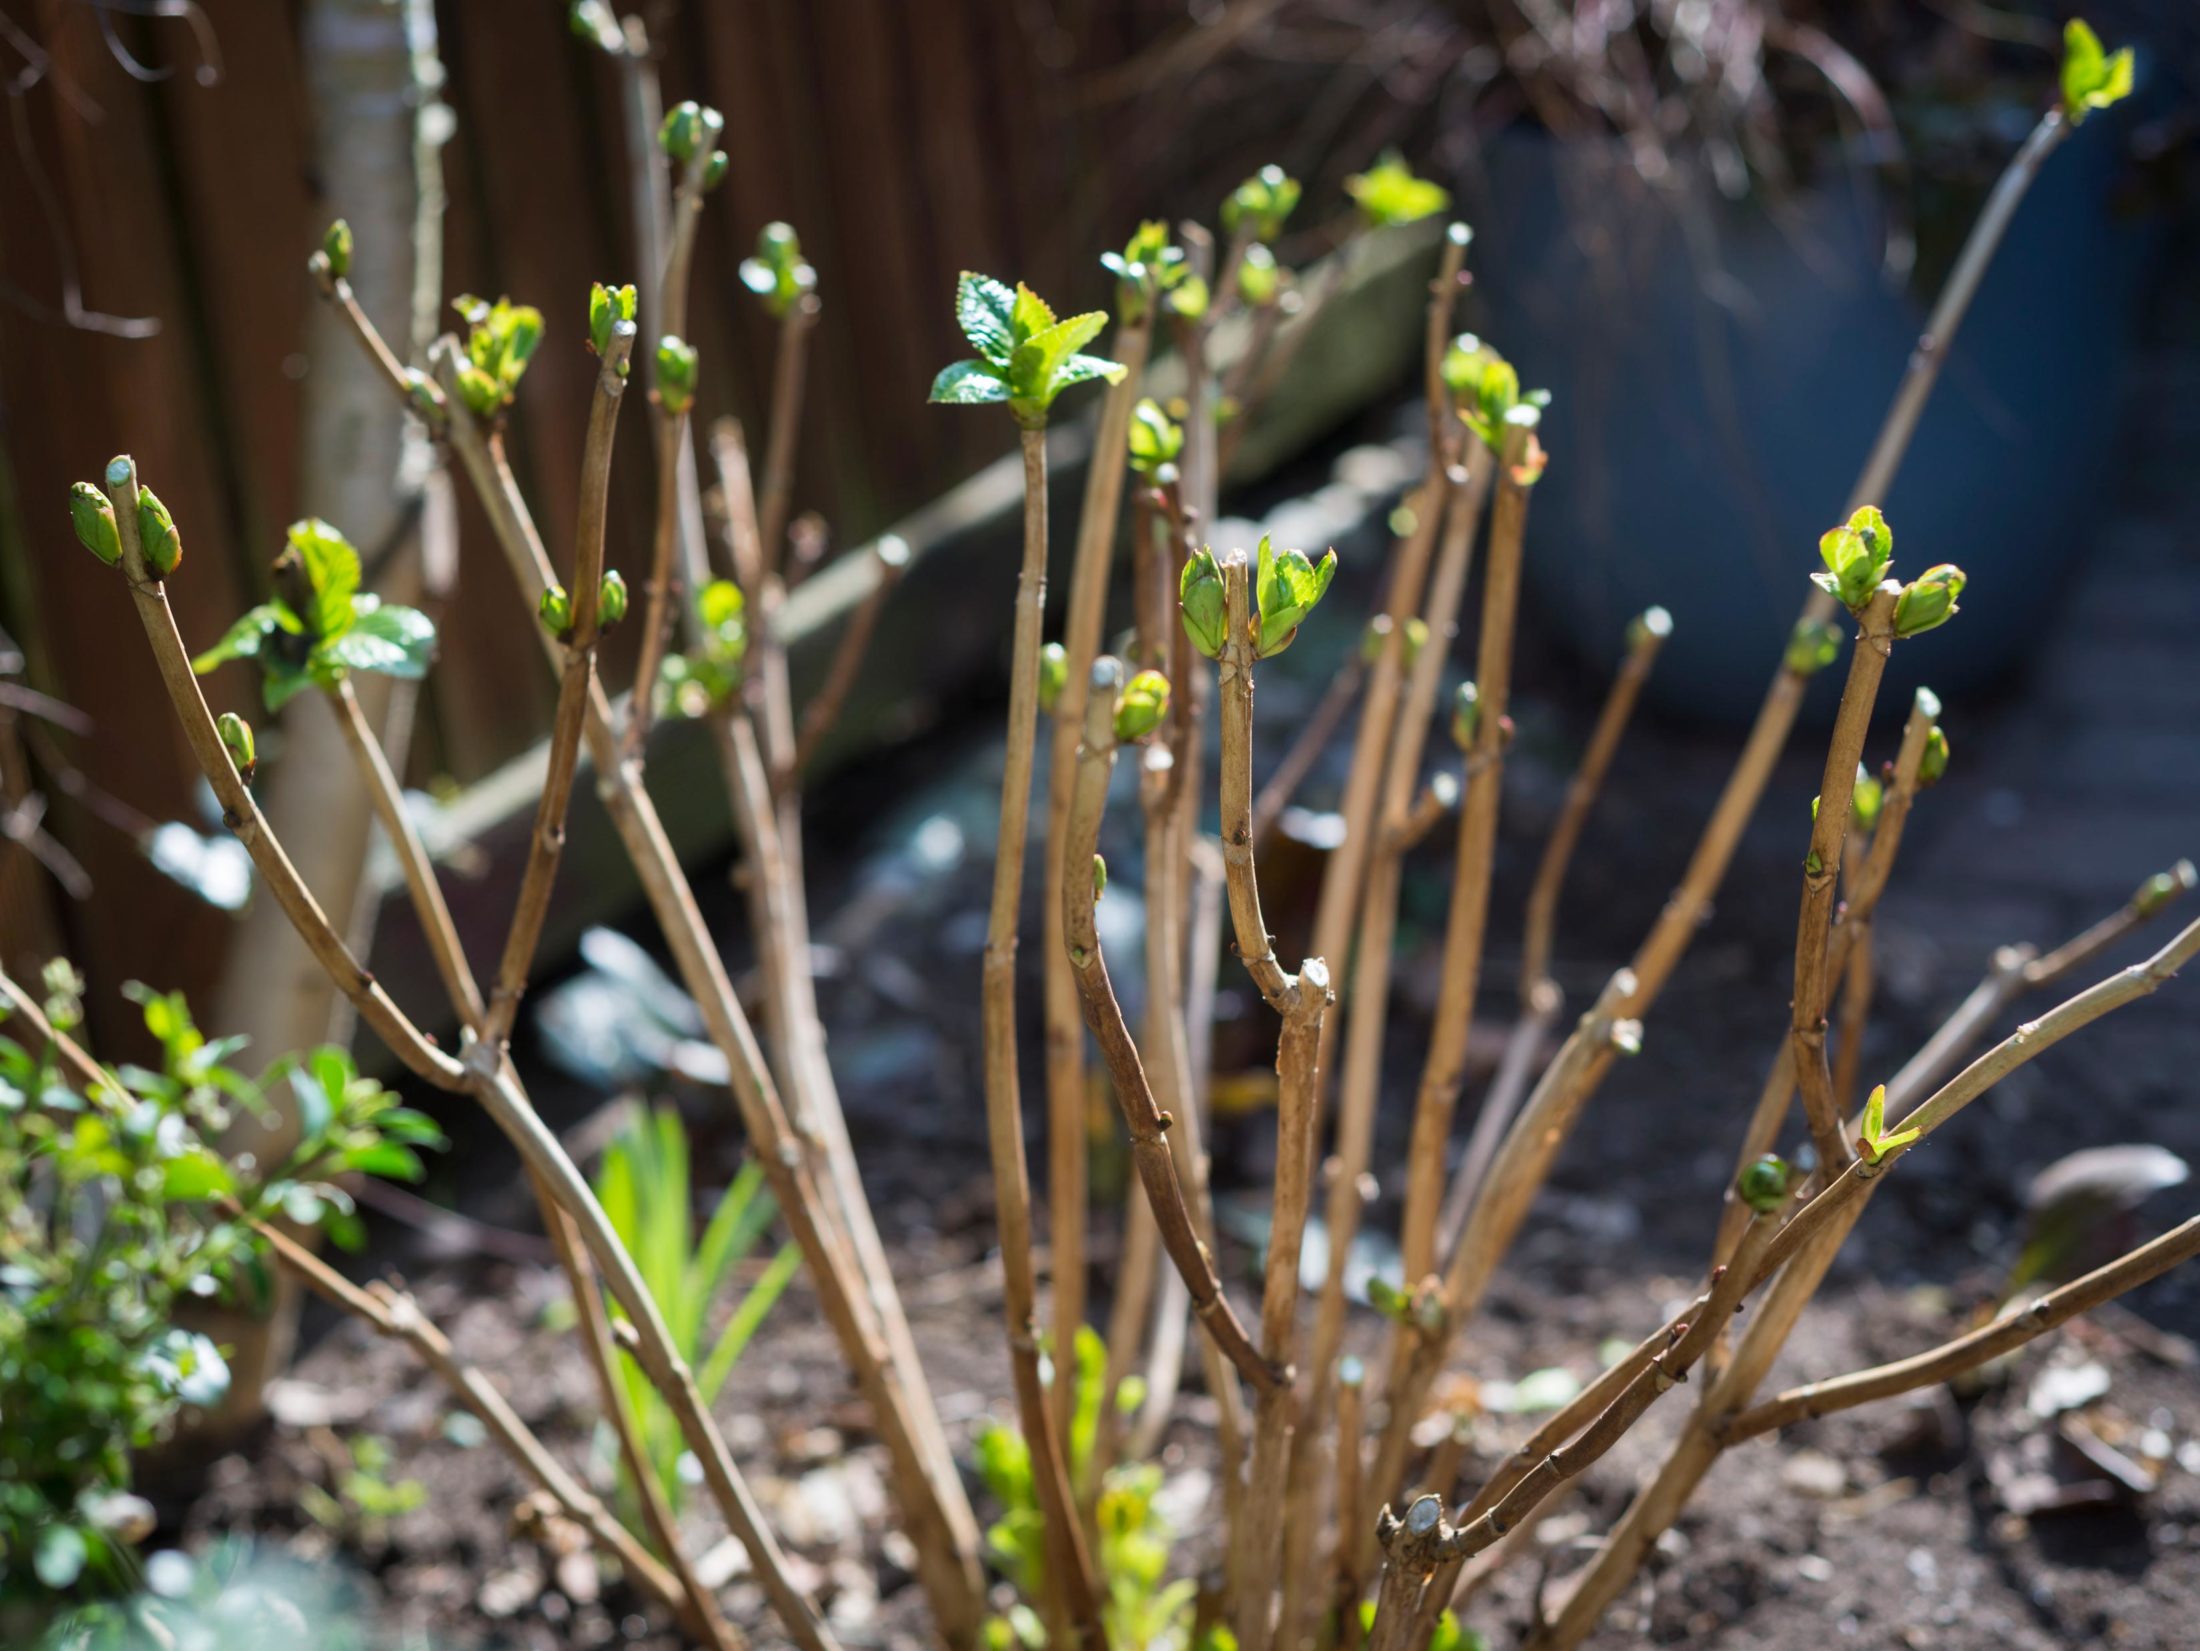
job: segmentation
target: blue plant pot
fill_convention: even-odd
[[[1544,437],[1553,460],[1533,502],[1525,577],[1540,620],[1601,670],[1615,658],[1627,617],[1656,602],[1676,619],[1649,690],[1664,706],[1718,722],[1749,718],[1806,595],[1819,533],[1837,521],[1924,321],[1925,305],[1881,276],[1881,221],[1870,183],[1847,176],[1795,195],[1774,211],[1699,187],[1658,193],[1621,174],[1613,151],[1521,130],[1489,150],[1488,197],[1472,256],[1483,323],[1529,383],[1554,392]],[[1898,573],[1953,560],[1971,576],[1960,620],[1897,654],[1882,703],[1899,704],[1920,680],[1951,696],[1979,688],[2013,665],[2050,618],[2057,576],[2083,548],[2084,516],[2099,501],[2116,439],[2116,387],[2129,352],[2155,228],[2111,207],[2124,156],[2113,121],[2099,120],[2074,134],[2044,167],[1977,295],[1884,508],[1895,535]]]

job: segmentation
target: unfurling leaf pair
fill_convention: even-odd
[[[571,636],[576,618],[571,596],[562,585],[554,584],[545,589],[538,603],[538,617],[552,636],[564,642]],[[599,585],[597,622],[600,632],[607,632],[622,622],[628,611],[629,593],[622,575],[616,570],[606,570]]]
[[[1276,552],[1265,534],[1258,545],[1251,592],[1254,603],[1254,657],[1264,659],[1284,650],[1328,588],[1336,569],[1335,551],[1328,550],[1317,565],[1298,549]],[[1180,606],[1187,635],[1199,651],[1211,659],[1219,656],[1227,640],[1223,572],[1211,549],[1203,549],[1188,560],[1180,576]]]
[[[701,187],[706,191],[713,189],[724,179],[730,163],[725,152],[715,147],[724,129],[723,116],[715,109],[688,99],[667,112],[659,131],[659,147],[674,163],[685,166],[701,156],[707,156]]]
[[[600,282],[593,284],[589,304],[589,340],[592,351],[600,357],[607,353],[617,330],[622,326],[631,328],[635,320],[637,297],[636,289],[631,283],[612,287]],[[625,366],[623,362],[620,373],[624,376]]]
[[[1943,624],[1958,611],[1958,602],[1966,583],[1966,577],[1961,569],[1951,564],[1939,564],[1906,585],[1897,601],[1894,617],[1894,632],[1899,639],[1914,636]]]
[[[1513,480],[1525,486],[1540,478],[1545,461],[1536,433],[1550,396],[1548,390],[1521,391],[1517,371],[1505,358],[1473,334],[1461,334],[1449,348],[1439,370],[1453,396],[1461,419],[1491,452],[1503,457],[1513,431],[1525,431],[1523,450],[1514,468]]]
[[[2108,54],[2095,31],[2083,20],[2073,18],[2066,24],[2060,82],[2063,113],[2075,126],[2091,111],[2109,107],[2130,95],[2134,82],[2134,53],[2128,46]]]
[[[202,675],[233,659],[252,659],[262,668],[262,701],[272,713],[308,687],[335,688],[354,670],[414,680],[424,675],[435,648],[435,626],[424,614],[359,591],[360,563],[357,551],[337,529],[316,517],[291,524],[287,548],[274,564],[276,595],[241,616],[217,644],[193,660],[193,670]]]
[[[931,402],[952,405],[1006,404],[1026,429],[1043,428],[1053,401],[1065,389],[1095,378],[1118,383],[1127,369],[1112,361],[1079,352],[1103,331],[1108,317],[1098,310],[1058,320],[1051,308],[1025,285],[1011,289],[992,278],[965,271],[957,286],[957,320],[979,358],[952,363],[937,375],[929,396]]]
[[[693,409],[699,374],[699,356],[695,347],[675,336],[667,335],[658,342],[655,358],[655,393],[660,406],[666,414],[675,417],[683,416]]]
[[[320,252],[321,266],[333,280],[347,278],[351,267],[354,249],[353,233],[346,219],[338,218],[329,225],[324,234]]]
[[[490,420],[497,417],[513,402],[518,384],[543,334],[543,317],[534,306],[514,305],[501,296],[493,304],[472,295],[461,295],[452,306],[470,327],[465,347],[466,364],[459,369],[458,386],[461,398],[477,419]]]
[[[1273,243],[1300,201],[1301,185],[1275,164],[1267,165],[1237,186],[1222,203],[1219,216],[1223,230],[1234,237],[1245,225],[1256,242]]]
[[[1444,211],[1451,202],[1447,191],[1432,181],[1417,177],[1398,150],[1386,151],[1367,172],[1348,177],[1345,186],[1370,229],[1408,224]]]
[[[1162,467],[1175,462],[1183,447],[1184,435],[1181,426],[1171,420],[1156,401],[1145,397],[1134,406],[1127,434],[1128,457],[1131,469],[1151,480]]]
[[[715,706],[727,703],[740,689],[747,644],[745,596],[735,583],[721,579],[705,584],[694,600],[702,632],[701,645],[688,653],[670,655],[664,662],[658,686],[661,703],[692,719],[704,716]]]
[[[80,542],[108,567],[122,566],[122,547],[110,496],[93,484],[82,482],[71,485],[70,510],[73,529]],[[179,532],[168,510],[149,487],[138,487],[137,521],[140,547],[151,574],[158,579],[168,578],[180,565],[183,555]],[[111,461],[107,473],[110,488],[125,486],[134,470],[126,456]]]
[[[1159,220],[1145,220],[1122,250],[1103,253],[1099,263],[1117,279],[1117,311],[1125,323],[1140,320],[1154,299],[1171,293],[1184,284],[1190,273],[1184,250],[1171,243],[1166,222]]]
[[[766,224],[759,234],[756,254],[741,263],[737,272],[744,286],[761,298],[770,314],[783,320],[817,286],[816,270],[804,259],[796,230],[784,222],[774,221]]]
[[[1885,1084],[1876,1086],[1867,1098],[1858,1140],[1859,1153],[1867,1165],[1876,1165],[1888,1153],[1909,1145],[1921,1136],[1921,1127],[1914,1127],[1890,1134],[1885,1127],[1884,1115],[1886,1092]]]
[[[1892,535],[1878,507],[1867,505],[1854,512],[1845,524],[1822,534],[1819,547],[1825,570],[1812,574],[1813,582],[1853,612],[1861,612],[1881,584],[1891,563]]]

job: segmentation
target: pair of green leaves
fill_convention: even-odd
[[[2134,53],[2128,46],[2109,54],[2096,33],[2082,18],[2069,20],[2064,31],[2064,55],[2060,70],[2060,89],[2064,113],[2074,126],[2082,121],[2088,112],[2109,107],[2130,95],[2134,82]]]
[[[1163,466],[1174,464],[1183,449],[1184,433],[1153,398],[1142,398],[1133,408],[1127,436],[1128,457],[1131,469],[1151,481]]]
[[[1861,612],[1879,587],[1891,563],[1893,535],[1877,506],[1865,505],[1853,513],[1844,524],[1822,534],[1819,547],[1824,570],[1812,574],[1812,582],[1854,612]]]
[[[459,395],[473,416],[486,421],[498,418],[514,399],[519,382],[544,333],[543,314],[533,306],[515,305],[502,296],[492,303],[468,293],[453,300],[453,308],[469,326],[464,363],[458,374]]]
[[[1435,182],[1415,176],[1399,150],[1386,151],[1368,171],[1347,178],[1345,186],[1369,228],[1381,228],[1412,223],[1444,211],[1451,204],[1448,192]]]
[[[816,270],[804,259],[796,230],[785,222],[773,221],[760,231],[755,255],[742,261],[737,272],[745,288],[762,299],[771,316],[783,319],[817,286]]]
[[[308,687],[334,688],[352,670],[409,679],[423,677],[433,654],[436,629],[424,614],[359,591],[360,561],[356,549],[330,523],[314,517],[291,524],[288,549],[275,562],[279,594],[237,619],[219,643],[193,660],[194,671],[203,675],[234,659],[251,659],[261,667],[263,704],[272,713]]]
[[[937,375],[928,399],[935,403],[953,405],[1007,404],[1024,428],[1043,428],[1056,396],[1073,386],[1096,378],[1118,383],[1127,369],[1112,361],[1080,352],[1103,331],[1108,317],[1098,310],[1058,320],[1051,308],[1025,285],[1009,286],[968,270],[959,278],[956,319],[979,358],[952,363]]]
[[[725,151],[715,148],[724,130],[723,116],[715,109],[687,99],[668,111],[660,127],[658,138],[660,149],[676,164],[684,166],[706,156],[701,185],[706,192],[716,188],[728,171],[731,162]]]
[[[1278,165],[1268,164],[1236,187],[1220,206],[1220,222],[1226,234],[1234,236],[1247,225],[1254,241],[1271,244],[1280,234],[1301,199],[1301,185]]]
[[[1152,301],[1191,285],[1199,286],[1204,308],[1204,285],[1191,276],[1185,252],[1171,241],[1165,221],[1145,220],[1120,252],[1111,251],[1101,254],[1100,263],[1117,281],[1117,312],[1126,323],[1141,319]]]
[[[1859,1152],[1866,1164],[1877,1165],[1886,1154],[1904,1147],[1921,1138],[1922,1128],[1914,1127],[1891,1133],[1885,1127],[1885,1110],[1886,1088],[1882,1083],[1872,1090],[1865,1105],[1858,1141]]]
[[[635,321],[637,298],[636,287],[630,283],[611,287],[599,282],[592,285],[588,311],[590,348],[600,357],[609,351],[616,329],[622,326],[631,327]],[[627,363],[621,362],[621,377],[625,375]]]
[[[79,482],[71,485],[70,502],[72,527],[80,542],[108,567],[120,567],[123,554],[111,499],[94,484]],[[149,488],[139,487],[137,511],[140,545],[153,576],[165,579],[181,565],[182,553],[180,535],[167,508]]]
[[[538,618],[552,636],[562,642],[571,638],[576,615],[571,595],[562,585],[553,584],[545,589],[538,602]],[[599,631],[608,632],[623,621],[628,611],[630,594],[623,576],[615,569],[605,571],[600,581],[597,620]]]
[[[688,652],[667,657],[662,668],[658,689],[665,703],[686,717],[697,718],[730,701],[739,690],[748,641],[744,593],[733,582],[721,579],[706,584],[696,595],[696,610],[703,634],[700,646]]]
[[[1452,342],[1441,365],[1441,376],[1453,396],[1462,421],[1491,452],[1503,457],[1513,431],[1527,432],[1523,453],[1514,468],[1514,480],[1524,486],[1539,478],[1546,462],[1535,434],[1551,397],[1547,390],[1522,391],[1517,371],[1502,355],[1473,334],[1462,334]]]
[[[1329,549],[1317,564],[1296,548],[1275,552],[1270,536],[1264,535],[1258,545],[1252,587],[1256,611],[1254,657],[1267,658],[1288,648],[1299,627],[1328,589],[1336,568],[1335,552]],[[1180,575],[1180,608],[1187,635],[1200,652],[1210,658],[1218,658],[1227,640],[1224,574],[1211,549],[1203,549],[1188,559]]]

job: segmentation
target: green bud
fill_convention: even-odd
[[[1964,572],[1951,564],[1940,564],[1929,569],[1905,587],[1896,604],[1894,623],[1896,637],[1907,638],[1940,626],[1955,613],[1966,582]]]
[[[351,267],[354,245],[353,232],[345,219],[337,218],[325,230],[321,247],[330,275],[339,279],[347,277]]]
[[[179,533],[167,509],[150,488],[139,488],[138,519],[141,546],[147,563],[155,577],[164,579],[175,572],[183,557]]]
[[[256,769],[256,743],[252,727],[236,713],[224,712],[216,722],[222,743],[230,755],[239,777],[248,785],[252,782]]]
[[[1812,575],[1813,581],[1853,611],[1861,611],[1881,583],[1891,560],[1892,534],[1879,510],[1873,506],[1865,506],[1853,513],[1845,524],[1822,534],[1819,548],[1825,570]]]
[[[1799,622],[1791,634],[1783,663],[1788,673],[1807,678],[1834,663],[1839,657],[1842,639],[1840,628],[1828,622],[1806,619]]]
[[[469,365],[458,369],[457,382],[460,399],[475,417],[485,421],[493,419],[501,413],[504,403],[504,394],[496,379],[477,367]]]
[[[617,626],[627,615],[629,604],[628,587],[622,575],[615,569],[604,572],[599,587],[599,607],[598,622],[600,630],[607,631]]]
[[[693,406],[699,369],[699,356],[695,348],[679,338],[668,335],[660,340],[656,352],[657,394],[661,405],[667,413],[676,416],[686,414]]]
[[[1378,613],[1369,620],[1361,640],[1361,660],[1364,665],[1372,666],[1378,659],[1387,640],[1394,628],[1394,623],[1388,613]]]
[[[1055,711],[1068,679],[1068,661],[1065,647],[1057,642],[1049,642],[1040,650],[1038,692],[1040,709],[1050,715]]]
[[[1224,644],[1226,627],[1224,584],[1221,571],[1211,550],[1204,548],[1187,560],[1180,576],[1180,607],[1186,633],[1196,649],[1210,659],[1218,657]]]
[[[1860,762],[1852,792],[1851,819],[1856,829],[1866,832],[1875,831],[1882,812],[1885,795],[1885,785],[1877,776],[1872,775]]]
[[[1107,871],[1104,857],[1096,852],[1092,858],[1093,898],[1096,903],[1103,897],[1107,883]]]
[[[1170,684],[1159,671],[1144,670],[1135,674],[1125,686],[1117,700],[1114,713],[1114,726],[1117,739],[1126,742],[1143,738],[1160,725],[1169,707]]]
[[[1220,218],[1224,232],[1235,236],[1242,224],[1249,224],[1255,241],[1273,242],[1300,200],[1301,186],[1278,166],[1270,163],[1239,185],[1221,205]]]
[[[568,12],[569,27],[576,37],[608,53],[621,53],[624,49],[624,38],[615,13],[606,0],[573,0]]]
[[[571,635],[574,619],[570,596],[562,585],[553,584],[543,592],[538,602],[538,617],[546,630],[555,638],[562,640]]]
[[[1414,222],[1445,210],[1451,201],[1447,191],[1432,181],[1416,177],[1400,152],[1388,150],[1368,172],[1348,177],[1345,185],[1371,229]],[[1451,226],[1455,230],[1465,230],[1464,224]]]
[[[609,287],[599,281],[592,286],[588,310],[590,347],[597,355],[602,356],[608,351],[616,328],[621,322],[631,324],[635,318],[637,295],[633,284]]]
[[[1289,647],[1301,622],[1310,614],[1328,588],[1335,572],[1336,558],[1332,549],[1315,565],[1301,550],[1291,549],[1276,553],[1268,536],[1264,534],[1257,549],[1253,590],[1259,614],[1257,657],[1268,658]]]
[[[2134,81],[2133,50],[2127,46],[2109,55],[2094,30],[2082,20],[2073,18],[2065,26],[2064,51],[2059,80],[2064,113],[2073,125],[2080,123],[2089,111],[2110,107],[2130,94]]]
[[[1937,726],[1929,731],[1919,767],[1918,776],[1920,784],[1929,786],[1938,782],[1945,774],[1949,763],[1950,747],[1944,732]]]
[[[1791,1176],[1790,1166],[1779,1156],[1768,1153],[1754,1160],[1743,1169],[1737,1180],[1736,1193],[1747,1206],[1759,1214],[1773,1214],[1787,1201]]]
[[[442,392],[430,376],[416,367],[405,370],[404,382],[408,396],[416,410],[424,417],[432,419],[441,413],[443,402]]]
[[[118,532],[111,502],[99,488],[86,482],[72,484],[70,495],[70,510],[73,529],[81,543],[110,568],[121,565],[121,551]]]
[[[2190,890],[2196,881],[2195,869],[2190,861],[2180,861],[2175,867],[2150,878],[2135,892],[2130,903],[2134,916],[2143,919],[2153,918],[2180,895]]]
[[[715,191],[724,180],[730,169],[730,157],[725,150],[714,150],[706,164],[701,184],[704,193]]]
[[[1422,649],[1427,643],[1429,634],[1426,622],[1417,616],[1407,618],[1405,629],[1404,664],[1410,668],[1416,661]]]
[[[723,117],[714,109],[688,99],[667,112],[659,132],[660,149],[674,162],[684,164],[711,150],[724,130]]]
[[[1462,752],[1472,750],[1478,732],[1480,715],[1478,686],[1471,680],[1461,682],[1455,692],[1450,728],[1453,740]]]
[[[1265,308],[1275,302],[1279,291],[1279,269],[1273,253],[1265,244],[1256,242],[1247,248],[1237,272],[1237,286],[1240,297],[1252,308]]]

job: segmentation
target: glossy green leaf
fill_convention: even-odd
[[[939,372],[927,399],[934,404],[958,405],[1001,404],[1010,399],[1009,387],[996,368],[983,360],[965,360],[950,364]]]
[[[1187,560],[1179,576],[1180,610],[1187,635],[1199,652],[1211,659],[1219,656],[1225,641],[1225,592],[1221,570],[1211,550],[1203,548]]]
[[[436,638],[433,622],[417,609],[383,602],[367,594],[353,599],[354,619],[350,630],[324,646],[331,657],[344,668],[415,680],[424,675],[433,656]]]
[[[1451,204],[1448,192],[1432,181],[1416,177],[1400,152],[1394,150],[1386,152],[1369,171],[1347,178],[1345,187],[1371,228],[1408,224],[1444,211]]]
[[[1005,369],[1017,341],[1011,317],[1018,302],[1016,292],[997,280],[965,270],[959,278],[956,299],[957,320],[966,338],[982,359],[1000,369]]]

